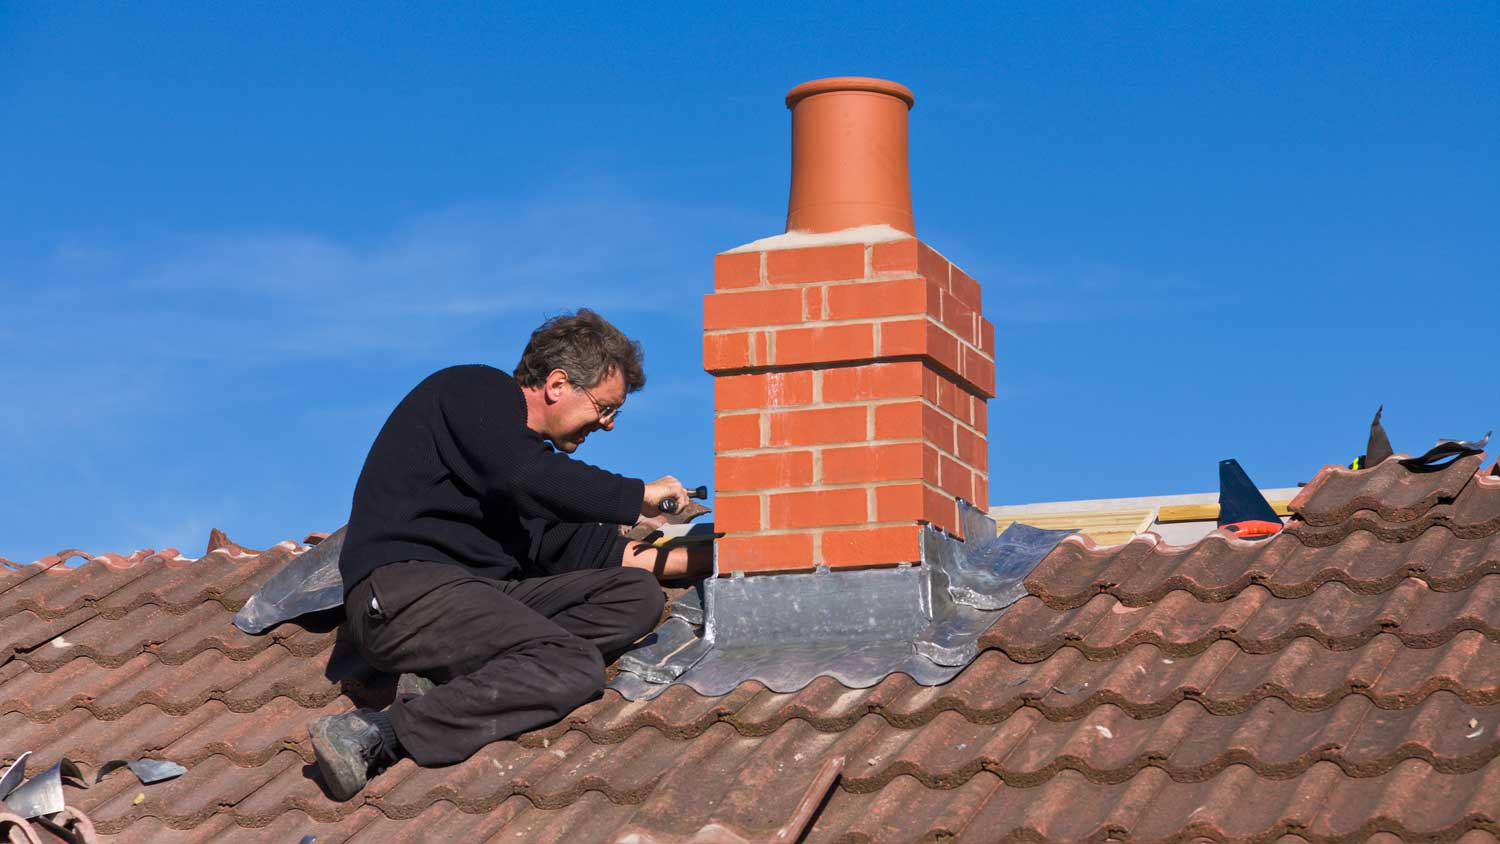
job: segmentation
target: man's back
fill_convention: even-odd
[[[340,563],[346,593],[377,567],[392,562],[417,559],[462,566],[489,578],[511,578],[539,553],[544,524],[566,522],[633,522],[640,509],[642,484],[556,453],[541,436],[527,427],[527,410],[521,389],[512,377],[487,365],[464,365],[440,370],[422,381],[397,406],[374,441],[355,488],[348,531]]]

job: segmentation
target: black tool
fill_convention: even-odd
[[[663,513],[672,514],[677,513],[677,500],[674,498],[666,498],[659,504],[659,508]],[[689,498],[702,500],[708,497],[707,486],[701,485],[693,489],[688,490],[688,494]]]

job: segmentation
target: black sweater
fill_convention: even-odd
[[[345,594],[377,567],[394,561],[423,560],[450,563],[499,580],[616,564],[623,541],[613,524],[633,524],[641,508],[645,484],[592,466],[555,451],[540,435],[527,427],[527,409],[521,388],[509,375],[485,365],[464,365],[440,370],[419,383],[395,408],[373,443],[354,490],[351,515],[339,562]]]

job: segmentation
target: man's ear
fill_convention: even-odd
[[[565,392],[570,386],[571,382],[564,370],[558,368],[551,371],[544,382],[543,387],[544,396],[549,403],[555,403],[561,400]]]

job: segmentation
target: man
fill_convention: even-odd
[[[344,586],[348,638],[372,666],[385,672],[417,675],[428,689],[420,693],[404,678],[397,700],[386,711],[361,710],[317,719],[309,729],[322,776],[335,799],[356,795],[373,771],[407,754],[424,767],[462,761],[484,745],[556,721],[603,690],[604,666],[657,624],[665,600],[656,579],[708,574],[712,556],[699,549],[662,550],[623,540],[618,525],[659,519],[664,500],[689,503],[683,485],[670,475],[647,484],[568,458],[594,431],[612,431],[626,397],[645,385],[640,346],[591,310],[546,320],[533,334],[512,376],[486,366],[455,366],[430,375],[399,403],[377,436],[357,482],[340,565]]]

